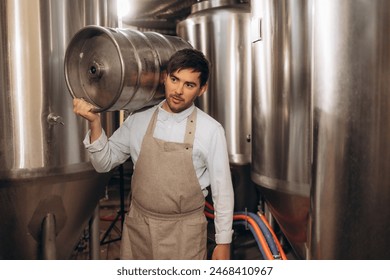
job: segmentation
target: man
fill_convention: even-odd
[[[166,99],[156,106],[130,115],[108,140],[102,128],[99,115],[91,112],[92,105],[80,99],[74,99],[74,112],[90,121],[90,130],[83,142],[90,153],[92,163],[98,172],[106,172],[126,161],[130,156],[134,164],[134,170],[131,186],[132,193],[130,209],[126,219],[122,235],[121,252],[121,259],[206,259],[207,223],[203,210],[207,188],[210,184],[215,211],[216,246],[211,259],[229,259],[232,234],[233,202],[233,192],[224,130],[219,123],[194,105],[194,101],[206,91],[209,72],[209,63],[201,52],[191,49],[185,49],[177,52],[171,57],[167,65],[167,73],[164,79]]]

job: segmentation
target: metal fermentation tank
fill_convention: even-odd
[[[312,85],[313,107],[313,162],[311,199],[312,203],[309,258],[314,259],[390,259],[390,175],[388,171],[390,167],[390,44],[390,2],[377,0],[355,1],[351,0],[343,1],[343,6],[337,0],[323,1],[315,0],[313,4],[314,11],[313,24]]]
[[[252,47],[254,63],[252,178],[260,187],[265,196],[271,212],[281,227],[299,258],[310,259],[389,259],[390,211],[390,178],[388,174],[390,154],[389,112],[390,96],[390,39],[389,35],[390,17],[390,2],[373,0],[360,1],[314,0],[286,0],[282,1],[262,0],[252,2]]]
[[[225,0],[201,2],[192,6],[191,15],[177,24],[177,34],[188,41],[193,47],[202,51],[210,61],[211,65],[210,79],[207,92],[200,97],[199,104],[200,108],[220,122],[226,130],[230,162],[236,164],[246,164],[250,162],[250,148],[251,144],[248,140],[251,133],[251,66],[250,61],[251,57],[250,40],[250,8],[248,4],[241,4],[242,1]]]
[[[261,187],[270,209],[287,238],[301,257],[305,256],[307,236],[307,227],[309,206],[311,155],[311,104],[310,81],[310,42],[309,7],[307,1],[283,1],[261,0],[251,2],[252,23],[253,87],[252,113],[253,131],[251,176],[253,181]]]
[[[250,6],[248,1],[228,0],[212,0],[194,4],[191,9],[191,14],[177,25],[177,34],[189,42],[195,48],[202,51],[210,61],[211,65],[210,78],[207,92],[199,98],[198,105],[201,109],[216,119],[225,129],[228,147],[229,158],[235,191],[235,208],[240,211],[246,208],[251,211],[256,211],[257,201],[257,195],[250,179],[251,145],[251,56],[250,33]]]
[[[82,142],[88,128],[87,123],[72,112],[72,99],[67,90],[65,83],[63,66],[65,50],[70,39],[80,28],[90,24],[117,27],[116,1],[70,0],[63,1],[37,0],[0,0],[0,7],[0,86],[1,90],[0,101],[1,112],[0,149],[0,232],[0,259],[29,259],[52,258],[65,259],[69,258],[97,204],[109,179],[110,174],[97,174],[90,163]],[[110,134],[113,124],[107,114],[105,130]],[[43,249],[45,244],[53,249],[48,253]],[[55,240],[50,239],[54,234]]]

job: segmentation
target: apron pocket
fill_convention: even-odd
[[[128,238],[132,256],[132,259],[141,260],[149,260],[153,259],[153,254],[151,245],[151,241],[150,230],[148,222],[148,218],[144,217],[133,217],[127,216],[125,221],[125,225],[127,229],[128,236],[123,238]]]
[[[166,260],[201,260],[206,259],[207,226],[207,222],[204,216],[190,219],[164,220],[160,220],[150,219],[151,225],[152,240],[156,240],[153,245],[155,259]]]
[[[184,220],[182,222],[182,231],[181,236],[177,237],[180,241],[180,259],[197,260],[201,260],[206,259],[207,227],[207,220],[203,215],[200,217]]]

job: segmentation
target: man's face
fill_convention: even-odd
[[[163,108],[167,111],[173,113],[178,113],[190,107],[198,96],[200,96],[207,90],[207,85],[200,87],[200,72],[192,72],[192,69],[181,69],[171,74],[166,76],[165,83],[165,93],[166,101],[163,105]]]

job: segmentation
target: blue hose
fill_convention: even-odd
[[[234,215],[243,215],[252,218],[256,223],[259,227],[264,236],[274,258],[280,258],[280,253],[275,243],[275,241],[269,229],[268,228],[260,218],[256,214],[249,212],[237,211],[239,212],[234,212]],[[267,257],[261,244],[258,237],[251,224],[246,221],[234,221],[233,224],[241,224],[249,227],[255,239],[262,254],[265,260]],[[206,211],[213,214],[215,212],[211,209],[208,209],[208,207],[204,207],[206,208],[204,209],[209,211]]]
[[[259,226],[269,246],[271,251],[275,258],[276,258],[280,257],[280,253],[278,250],[272,235],[268,228],[260,218],[256,214],[249,212],[245,212],[241,211],[239,212],[235,212],[235,214],[238,214],[248,216],[255,220],[255,221]]]
[[[241,225],[248,226],[255,239],[257,244],[260,251],[263,256],[264,259],[267,260],[267,257],[256,233],[254,229],[253,230],[253,226],[245,221],[235,221],[234,220],[233,225]]]

